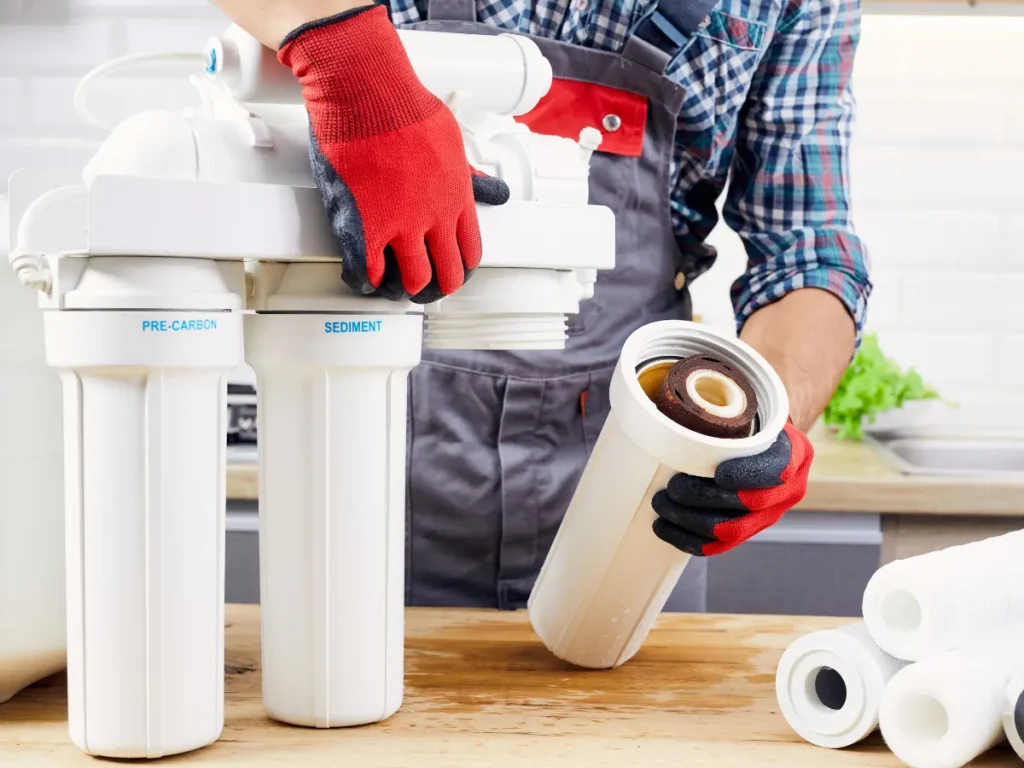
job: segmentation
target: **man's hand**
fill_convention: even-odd
[[[652,505],[658,516],[653,526],[655,534],[664,541],[693,556],[712,556],[728,551],[775,523],[805,496],[808,476],[814,453],[812,444],[790,421],[770,449],[764,453],[750,457],[728,460],[719,465],[713,479],[680,474],[673,477],[666,488],[653,496]]]
[[[510,194],[505,182],[476,173],[468,164],[460,130],[452,112],[419,81],[384,6],[366,6],[301,25],[284,39],[277,56],[300,80],[310,120],[310,154],[314,175],[334,231],[343,246],[343,280],[358,293],[429,303],[458,290],[481,261],[481,241],[475,203],[503,204]]]
[[[800,289],[755,312],[744,325],[739,337],[761,353],[782,379],[790,401],[790,421],[771,448],[758,456],[727,461],[718,466],[714,480],[677,474],[651,501],[658,516],[654,524],[655,533],[667,542],[693,555],[715,555],[734,547],[777,522],[790,509],[804,498],[814,450],[804,432],[817,420],[832,395],[854,352],[855,334],[852,318],[842,303],[831,293],[817,289]]]
[[[740,331],[740,338],[760,353],[779,375],[787,391],[792,422],[805,432],[816,422],[831,398],[854,354],[856,334],[853,319],[843,303],[831,293],[817,288],[805,288],[793,292],[753,313]]]

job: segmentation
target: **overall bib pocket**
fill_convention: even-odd
[[[678,121],[676,142],[696,159],[707,164],[722,143],[720,139],[731,134],[740,111],[747,98],[753,79],[769,38],[765,23],[744,19],[714,8],[685,50],[667,69],[666,75],[687,87],[687,93]]]

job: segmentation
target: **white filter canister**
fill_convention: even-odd
[[[231,312],[83,312],[49,312],[45,314],[49,363],[61,371],[64,392],[69,731],[75,744],[91,755],[124,758],[155,758],[198,748],[216,741],[223,727],[223,632],[226,375],[240,363],[241,315]],[[144,323],[167,329],[184,327],[198,330],[143,330]]]
[[[296,725],[325,728],[360,725],[383,720],[398,710],[403,696],[406,424],[408,372],[420,361],[423,314],[386,313],[260,314],[246,316],[245,333],[246,360],[256,373],[259,449],[260,565],[264,707],[273,719]],[[373,309],[388,302],[356,298],[349,303]]]
[[[676,472],[712,478],[718,464],[728,459],[759,454],[772,445],[785,425],[789,409],[785,387],[769,364],[747,344],[700,324],[682,321],[662,321],[639,328],[626,340],[610,386],[610,412],[531,593],[528,608],[532,626],[546,647],[559,658],[583,668],[611,668],[623,664],[638,651],[689,561],[689,556],[656,537],[652,529],[656,516],[650,502]],[[711,438],[680,426],[662,414],[640,384],[637,372],[652,361],[676,360],[700,353],[712,354],[746,375],[757,397],[759,429],[749,437],[735,439]]]
[[[215,742],[223,727],[224,540],[226,456],[226,378],[242,362],[240,298],[226,285],[231,269],[198,259],[127,259],[94,257],[83,261],[84,272],[67,300],[79,309],[44,312],[46,359],[63,381],[67,626],[68,718],[71,740],[90,755],[120,758],[154,758],[189,751]],[[189,301],[207,308],[172,309]]]

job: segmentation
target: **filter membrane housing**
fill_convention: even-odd
[[[689,561],[689,556],[656,537],[651,528],[656,517],[650,502],[676,472],[712,478],[717,465],[728,459],[759,454],[770,447],[787,422],[789,408],[786,390],[772,367],[747,344],[703,325],[682,321],[661,321],[640,328],[627,339],[612,377],[610,393],[611,409],[529,598],[528,609],[532,626],[546,647],[557,657],[580,667],[609,668],[624,664],[638,651]],[[675,360],[701,353],[713,354],[747,376],[757,396],[759,431],[748,437],[736,439],[711,438],[681,427],[661,414],[638,380],[638,372],[651,361]]]

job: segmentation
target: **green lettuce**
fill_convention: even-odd
[[[925,383],[919,373],[912,368],[905,371],[894,361],[884,354],[875,334],[867,334],[850,365],[845,372],[823,415],[824,424],[834,428],[840,438],[859,440],[863,439],[862,424],[873,423],[877,414],[900,407],[907,401],[937,399],[940,395]]]

